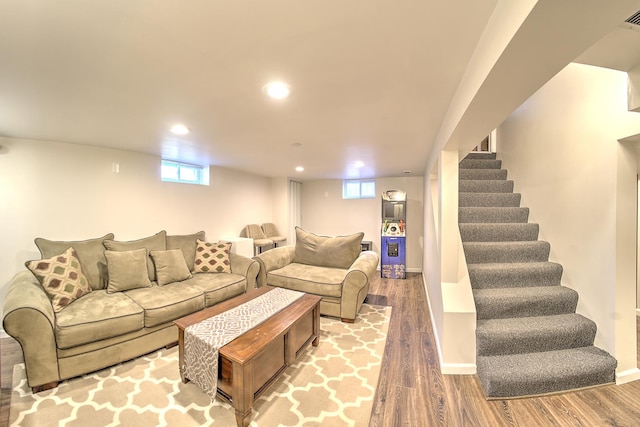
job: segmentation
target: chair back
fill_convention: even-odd
[[[248,224],[246,230],[247,237],[251,238],[255,240],[262,239],[267,239],[267,237],[260,226],[257,224]]]
[[[262,225],[262,229],[267,237],[277,236],[281,236],[275,224],[271,223],[265,223],[263,224]]]

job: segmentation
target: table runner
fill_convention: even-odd
[[[304,293],[281,288],[274,289],[241,305],[186,328],[184,332],[184,364],[181,368],[186,378],[192,381],[213,399],[216,397],[218,372],[218,353],[219,349],[247,331],[258,325],[273,315],[303,296]]]

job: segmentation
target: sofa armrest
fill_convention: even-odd
[[[230,253],[230,265],[232,273],[242,275],[246,277],[247,285],[247,291],[255,289],[257,284],[257,278],[260,268],[260,266],[258,262],[252,259],[234,253]]]
[[[368,292],[370,280],[375,272],[379,262],[379,256],[374,251],[363,251],[349,269],[344,281],[343,285],[341,303],[341,318],[345,321],[353,321],[356,317],[359,310]]]
[[[22,348],[26,369],[28,383],[30,387],[35,388],[58,382],[59,378],[56,342],[54,331],[55,317],[52,305],[44,290],[32,273],[26,270],[17,274],[10,283],[5,299],[3,309],[3,327],[5,331],[19,342]]]
[[[292,262],[295,254],[295,246],[291,245],[274,248],[266,251],[252,258],[260,263],[260,270],[257,281],[257,286],[260,287],[267,284],[267,273],[274,270],[284,267]]]

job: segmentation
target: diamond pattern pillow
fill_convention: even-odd
[[[30,261],[25,263],[26,267],[32,272],[41,284],[52,303],[54,312],[59,312],[68,305],[75,300],[86,294],[91,292],[91,288],[86,277],[82,271],[80,262],[74,248],[70,247],[64,253],[45,259]]]
[[[194,264],[194,272],[199,273],[231,273],[230,260],[230,254],[231,242],[225,242],[211,243],[198,239],[196,249]]]

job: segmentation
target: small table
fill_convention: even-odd
[[[234,406],[237,426],[245,427],[249,424],[254,401],[272,385],[281,373],[299,357],[302,351],[310,343],[316,347],[319,342],[319,304],[322,297],[306,294],[282,310],[221,348],[219,354],[218,387],[217,396]],[[182,370],[184,359],[184,331],[188,327],[240,305],[273,289],[270,285],[259,288],[188,316],[179,319],[173,322],[178,327],[179,339],[179,367],[182,381],[186,383],[190,380],[184,377]]]

